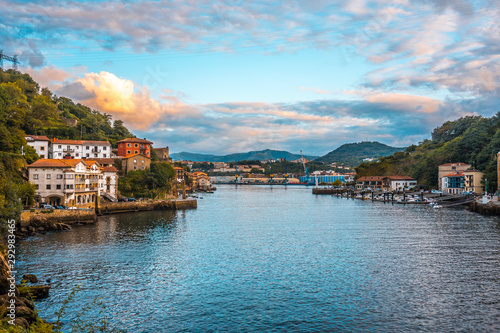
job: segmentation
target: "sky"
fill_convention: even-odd
[[[469,115],[490,116],[498,112],[500,64],[500,7],[499,1],[479,0],[452,0],[250,1],[236,0],[214,1],[188,0],[155,1],[145,0],[98,1],[54,0],[34,1],[0,0],[0,48],[7,56],[18,55],[20,70],[27,73],[58,96],[64,96],[122,120],[136,135],[153,141],[155,147],[169,146],[171,153],[185,151],[220,155],[262,149],[286,150],[295,153],[302,149],[306,155],[322,155],[345,143],[364,141],[376,141],[395,146],[408,146],[429,138],[431,131],[446,121]],[[11,65],[4,60],[4,69]]]

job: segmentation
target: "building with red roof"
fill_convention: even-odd
[[[135,138],[127,138],[117,142],[118,148],[117,156],[122,157],[137,154],[142,154],[149,158],[150,158],[151,154],[151,150],[152,142],[145,139]]]

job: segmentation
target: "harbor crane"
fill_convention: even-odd
[[[3,65],[3,61],[4,59],[12,62],[13,64],[13,69],[16,70],[17,70],[17,65],[19,62],[17,58],[17,55],[11,56],[13,57],[9,56],[3,54],[3,50],[0,50],[0,69]]]
[[[302,150],[300,150],[302,163],[303,165],[306,178],[306,182],[309,182],[309,174],[308,169],[306,165]]]

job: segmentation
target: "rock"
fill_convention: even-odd
[[[51,278],[49,278],[45,281],[50,284],[51,282]]]
[[[14,321],[15,325],[23,328],[28,329],[30,325],[29,323],[25,318],[17,317]]]
[[[36,312],[31,309],[25,306],[17,306],[16,309],[16,317],[23,317],[29,319],[27,320],[31,319],[36,316]]]
[[[10,284],[9,280],[5,277],[1,277],[0,280],[0,294],[6,294],[8,293],[10,288]]]
[[[22,282],[38,283],[39,281],[36,275],[32,274],[25,274],[22,279]]]
[[[51,287],[51,286],[47,285],[39,286],[22,286],[18,285],[20,296],[30,298],[30,293],[31,295],[36,300],[46,298],[49,296],[49,291]]]

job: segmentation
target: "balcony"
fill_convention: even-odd
[[[64,148],[63,151],[64,152],[71,152],[69,153],[76,151],[73,149]]]
[[[93,153],[100,153],[103,151],[99,149],[95,149],[95,148],[90,151]]]

